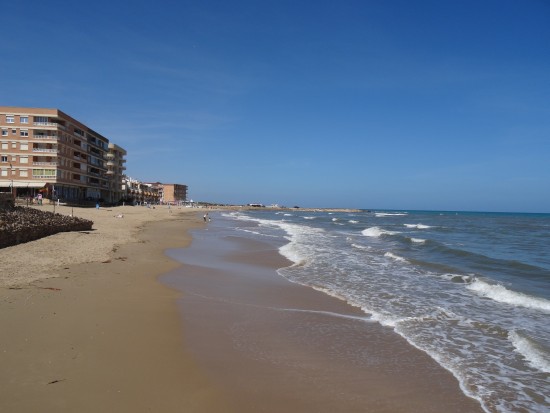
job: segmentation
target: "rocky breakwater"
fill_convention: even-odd
[[[61,232],[80,231],[92,230],[93,221],[87,220],[80,218],[43,211],[32,208],[20,207],[16,207],[11,209],[0,210],[0,248],[4,248],[10,246],[35,240]]]

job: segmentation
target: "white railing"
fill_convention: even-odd
[[[33,148],[33,152],[40,152],[57,153],[58,151],[58,149],[40,148]]]
[[[35,139],[57,139],[58,137],[58,135],[33,135],[32,138]]]
[[[32,177],[34,178],[41,179],[45,179],[56,180],[56,175],[37,175],[33,174]]]
[[[59,163],[55,162],[33,162],[33,165],[38,166],[55,166]]]
[[[66,130],[66,127],[63,125],[58,123],[52,122],[33,122],[33,125],[36,126],[43,126],[54,127],[58,127],[63,130]]]

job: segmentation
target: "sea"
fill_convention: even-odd
[[[274,243],[292,265],[277,270],[279,274],[289,280],[321,291],[362,309],[366,317],[392,329],[415,347],[425,352],[457,378],[463,393],[478,400],[486,412],[550,412],[550,214],[488,213],[436,211],[367,211],[353,212],[303,211],[299,210],[283,211],[263,208],[258,210],[220,213],[215,219],[223,220],[225,228],[240,236]]]

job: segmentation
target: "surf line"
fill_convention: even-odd
[[[363,317],[320,310],[313,310],[294,308],[284,308],[258,305],[254,304],[231,300],[208,296],[192,292],[184,292],[184,297],[187,295],[198,297],[206,300],[219,302],[234,305],[246,306],[251,307],[284,312],[308,313],[346,319],[355,320],[370,323],[374,323],[377,322],[373,320],[368,316]]]

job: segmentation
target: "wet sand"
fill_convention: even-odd
[[[360,310],[318,291],[289,282],[277,274],[275,269],[289,264],[271,244],[232,236],[224,237],[216,233],[215,224],[206,229],[193,232],[193,244],[188,249],[169,251],[169,255],[186,263],[162,277],[161,281],[184,292],[179,301],[188,350],[211,381],[220,387],[226,388],[228,407],[242,412],[482,412],[479,404],[462,393],[455,378],[424,353],[416,349],[392,331],[368,320]]]

